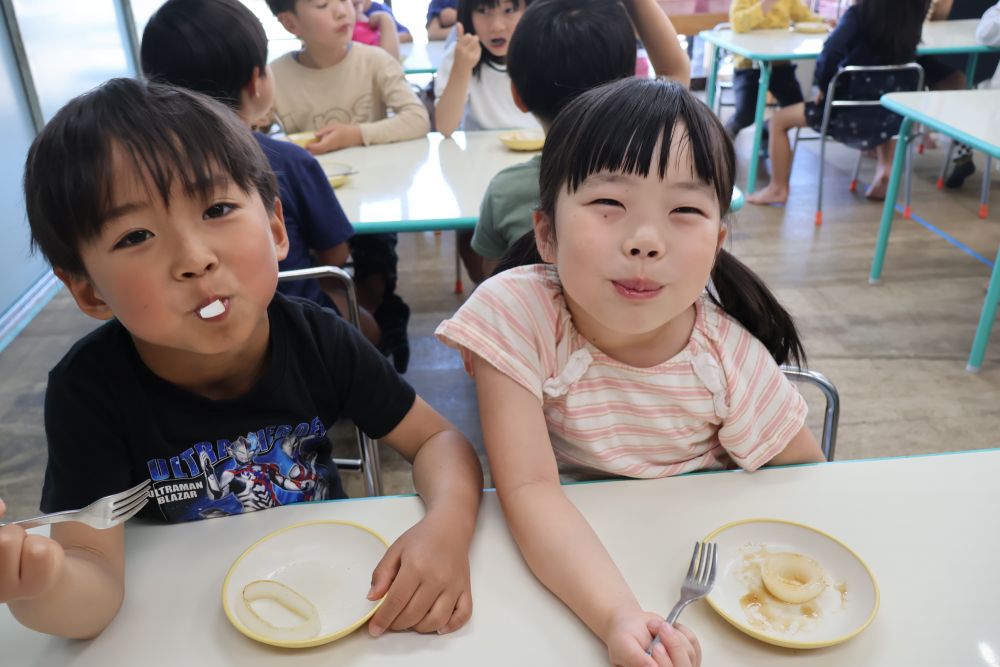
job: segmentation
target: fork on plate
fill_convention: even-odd
[[[706,596],[711,591],[715,581],[717,566],[717,545],[713,542],[705,543],[699,541],[695,545],[690,565],[682,585],[680,598],[666,618],[665,622],[673,625],[683,610],[691,603]],[[651,654],[656,645],[662,642],[657,634],[646,653]]]
[[[36,517],[7,523],[0,522],[0,526],[9,525],[19,525],[26,529],[48,524],[71,521],[83,523],[97,529],[107,529],[127,521],[140,511],[148,501],[151,481],[147,479],[131,489],[101,498],[81,509],[57,512]]]

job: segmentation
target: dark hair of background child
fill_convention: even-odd
[[[533,0],[459,0],[458,9],[458,22],[462,24],[465,34],[476,34],[473,25],[472,16],[479,7],[494,8],[501,5],[505,2],[510,1],[516,9],[529,6]],[[473,70],[474,75],[479,76],[481,67],[485,64],[495,67],[502,65],[504,61],[490,53],[484,45],[481,50],[481,56],[479,61],[475,66]]]

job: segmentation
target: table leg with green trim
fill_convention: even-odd
[[[755,189],[763,127],[766,104],[772,67],[769,61],[759,61],[760,67],[760,79],[756,107],[754,125],[754,136],[751,155],[748,167],[747,192],[752,194]]]
[[[899,132],[887,191],[884,203],[880,227],[878,232],[876,248],[869,279],[869,283],[874,285],[881,283],[881,276],[895,209],[900,181],[906,162],[906,154],[910,140],[911,130],[913,123],[912,118],[904,117]]]

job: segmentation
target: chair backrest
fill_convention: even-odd
[[[360,470],[363,476],[366,493],[371,496],[379,496],[383,494],[383,488],[377,442],[371,439],[360,429],[355,427],[359,458],[353,459],[334,458],[333,462],[341,469]],[[300,280],[326,278],[335,278],[344,284],[348,303],[347,319],[351,324],[360,329],[360,319],[355,287],[352,277],[343,269],[332,266],[315,267],[279,272],[279,282]]]
[[[834,460],[836,439],[840,408],[839,393],[833,383],[821,373],[792,366],[782,366],[781,371],[792,381],[812,384],[821,390],[825,397],[826,403],[823,427],[820,444],[825,458],[829,461]]]

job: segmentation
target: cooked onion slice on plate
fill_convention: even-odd
[[[817,597],[827,587],[822,567],[813,559],[797,553],[779,553],[771,556],[764,563],[761,574],[764,585],[773,596],[787,603],[804,603]]]
[[[237,615],[247,628],[254,633],[270,639],[287,640],[306,640],[318,636],[320,629],[320,621],[317,609],[309,600],[294,590],[275,580],[263,579],[249,582],[243,589],[243,605],[236,605]],[[252,601],[268,599],[276,602],[300,619],[300,623],[289,626],[276,625],[261,616],[252,606]]]

